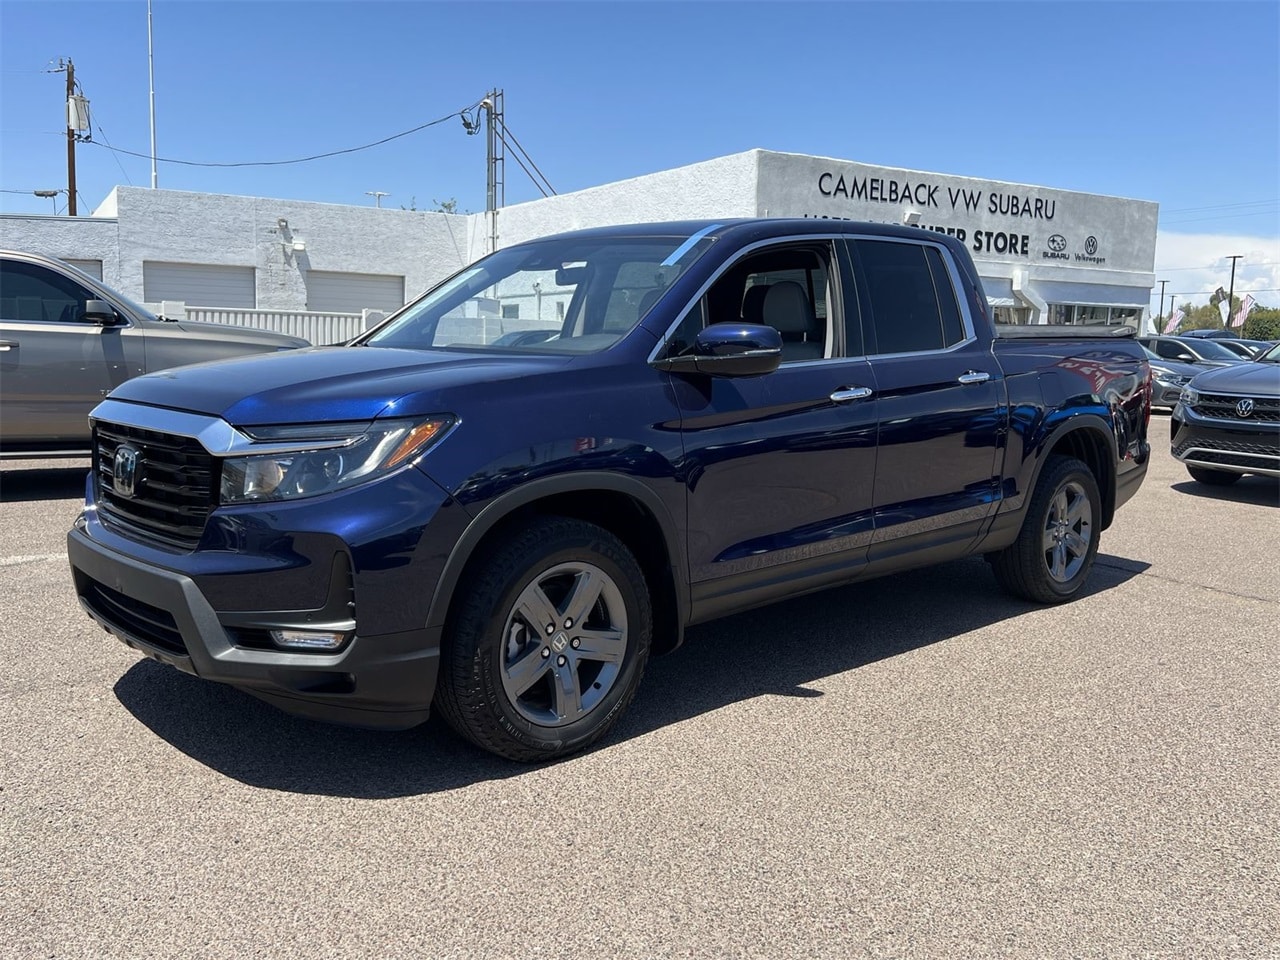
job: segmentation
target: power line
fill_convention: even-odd
[[[1174,268],[1159,268],[1154,272],[1161,273],[1197,270],[1212,270],[1217,268],[1217,264],[1208,264],[1210,265],[1193,266]],[[1253,262],[1251,261],[1245,266],[1250,267],[1256,267],[1274,265],[1280,264],[1280,261],[1265,261]]]
[[[1278,211],[1266,210],[1247,213],[1226,214],[1219,216],[1214,216],[1171,220],[1162,222],[1166,225],[1211,221],[1239,218],[1262,215],[1271,216],[1277,216]]]
[[[410,135],[462,115],[464,111],[474,109],[480,102],[471,105],[410,129],[364,145],[288,160],[240,162],[203,162],[157,157],[155,161],[197,167],[228,168],[288,165],[307,162],[366,150]],[[103,144],[95,144],[111,151],[150,160],[151,155],[113,147]]]
[[[1280,198],[1271,198],[1262,200],[1248,201],[1235,203],[1211,205],[1197,207],[1183,208],[1173,208],[1162,212],[1170,213],[1185,212],[1198,212],[1208,210],[1224,209],[1280,203]]]

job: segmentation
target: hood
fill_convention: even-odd
[[[366,347],[324,347],[287,351],[174,368],[130,379],[110,393],[114,399],[216,416],[236,426],[371,420],[382,414],[411,416],[453,411],[456,390],[465,387],[485,387],[495,381],[510,380],[558,369],[571,360],[563,356],[516,356],[487,352],[470,353]]]
[[[1256,361],[1230,365],[1201,373],[1192,382],[1193,387],[1202,392],[1218,392],[1249,395],[1259,397],[1280,397],[1280,364]]]
[[[1158,360],[1149,358],[1149,364],[1153,371],[1165,371],[1176,376],[1192,378],[1206,371],[1204,365],[1195,365],[1163,358]]]
[[[311,346],[308,340],[276,332],[223,323],[184,321],[157,320],[149,321],[143,328],[148,336],[171,336],[181,338],[196,338],[207,341],[260,345],[264,347],[293,348]]]

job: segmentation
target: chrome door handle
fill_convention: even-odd
[[[17,347],[19,343],[11,341],[0,341],[0,352],[6,352]]]
[[[971,370],[962,374],[957,378],[959,383],[964,384],[977,384],[987,382],[990,378],[990,373]]]
[[[872,395],[872,389],[865,387],[844,387],[837,390],[830,394],[830,400],[837,403],[841,403],[868,398]]]

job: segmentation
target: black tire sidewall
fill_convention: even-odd
[[[1101,501],[1100,492],[1093,474],[1079,461],[1072,459],[1051,464],[1052,471],[1043,487],[1037,490],[1030,519],[1034,521],[1034,528],[1028,530],[1029,539],[1034,550],[1037,563],[1036,578],[1042,588],[1063,599],[1071,598],[1081,590],[1090,573],[1099,548],[1099,535],[1101,531]],[[1065,583],[1057,580],[1050,574],[1041,543],[1052,502],[1060,490],[1072,481],[1082,485],[1091,508],[1090,527],[1090,539],[1085,561],[1078,572]]]
[[[652,624],[647,588],[640,568],[623,545],[604,530],[579,524],[585,532],[561,537],[528,562],[517,567],[506,581],[475,639],[474,649],[482,697],[501,735],[530,750],[552,756],[573,751],[604,735],[631,701],[642,675],[651,642]],[[617,678],[601,702],[585,717],[560,727],[543,727],[524,718],[510,701],[502,682],[504,627],[519,595],[539,574],[559,564],[573,561],[591,563],[615,581],[627,612],[627,645]]]

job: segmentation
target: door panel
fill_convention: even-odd
[[[95,295],[73,279],[40,264],[7,259],[0,263],[0,436],[7,445],[36,442],[88,442],[88,413],[110,389],[145,370],[144,340],[141,329],[127,325],[104,327],[83,318],[86,302]]]
[[[865,358],[846,358],[843,287],[848,279],[844,263],[838,266],[831,240],[782,242],[753,250],[730,264],[676,330],[673,350],[688,342],[707,320],[763,323],[781,331],[784,363],[773,373],[757,377],[674,376],[673,389],[682,417],[683,467],[688,493],[688,548],[695,612],[720,612],[804,585],[801,578],[850,578],[864,562],[872,533],[872,491],[875,469],[876,404],[869,388],[871,372]]]
[[[964,298],[954,295],[958,275],[939,245],[909,241],[859,239],[848,244],[858,285],[864,336],[871,366],[879,419],[877,469],[873,492],[875,531],[869,558],[872,562],[897,553],[947,545],[961,553],[993,510],[1000,491],[999,476],[1006,415],[1002,374],[993,354],[976,337]]]
[[[783,366],[775,373],[759,378],[680,380],[675,389],[682,414],[688,496],[688,548],[692,581],[711,580],[839,553],[853,566],[863,562],[872,531],[872,484],[875,471],[876,401],[833,402],[829,395],[844,388],[867,385],[871,375],[866,360],[832,360]]]

